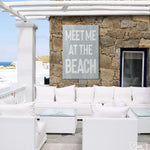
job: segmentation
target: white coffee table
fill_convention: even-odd
[[[65,133],[74,134],[76,129],[77,122],[76,115],[76,110],[74,109],[70,109],[64,108],[66,109],[50,108],[52,109],[48,109],[41,114],[40,117],[40,121],[44,121],[46,124],[46,128],[47,128],[46,132],[49,133]]]
[[[146,108],[133,108],[131,109],[133,113],[138,120],[138,133],[150,133],[150,109]]]

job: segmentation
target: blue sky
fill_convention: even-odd
[[[0,62],[5,61],[16,61],[17,59],[17,29],[15,25],[16,22],[15,17],[11,17],[10,18],[9,13],[0,11]],[[36,48],[36,55],[38,56],[45,55],[49,55],[49,22],[46,20],[39,20],[35,21],[30,21],[34,23],[38,26],[37,34],[36,32],[37,40],[36,38],[37,43]],[[22,1],[20,0],[14,0],[16,1]],[[8,0],[9,1],[14,1],[12,0]],[[3,1],[7,1],[7,0],[3,0]]]

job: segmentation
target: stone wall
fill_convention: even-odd
[[[104,16],[94,17],[96,16],[91,17],[51,17],[50,20],[50,85],[61,87],[70,85],[74,84],[77,86],[91,86],[95,85],[112,86],[120,86],[120,48],[147,48],[149,52],[150,44],[150,20],[149,16],[108,16],[102,17]],[[98,80],[62,80],[62,56],[63,52],[62,39],[62,25],[99,25],[99,37],[100,35],[99,50],[100,70],[100,75]],[[147,76],[148,82],[148,86],[150,86],[150,65],[148,67],[148,71]],[[148,58],[148,64],[150,64],[150,59]],[[149,54],[149,58],[150,58],[150,53]]]

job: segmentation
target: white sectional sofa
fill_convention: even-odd
[[[58,88],[50,86],[38,86],[37,85],[36,90],[35,110],[38,115],[44,111],[45,109],[52,108],[73,108],[77,109],[77,115],[82,118],[82,117],[92,115],[93,111],[103,106],[126,106],[133,107],[150,108],[150,98],[149,100],[150,94],[150,87],[114,87],[96,86],[96,85],[92,87],[76,87],[73,85],[66,87],[62,88]]]

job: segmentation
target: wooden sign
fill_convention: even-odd
[[[98,79],[99,77],[99,29],[98,25],[64,25],[63,28],[63,79]]]

